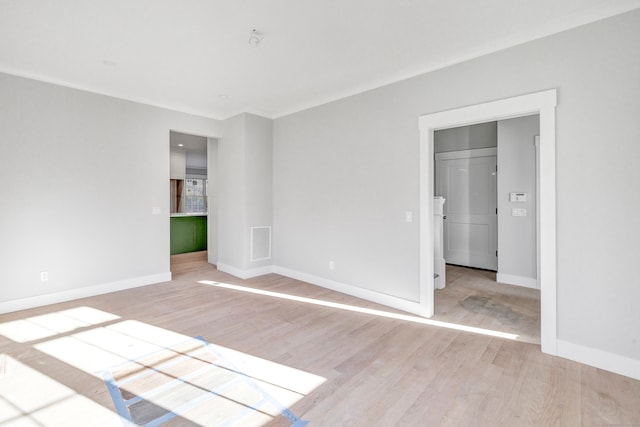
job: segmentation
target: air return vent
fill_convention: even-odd
[[[271,258],[271,226],[262,226],[260,227],[251,227],[250,260],[252,262],[266,260]]]

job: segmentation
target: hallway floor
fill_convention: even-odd
[[[496,282],[496,272],[451,265],[447,265],[446,288],[435,291],[435,314],[432,319],[519,335],[517,340],[540,345],[540,290],[505,284]]]

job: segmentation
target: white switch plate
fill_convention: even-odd
[[[519,192],[521,193],[515,192],[511,192],[509,197],[509,201],[512,202],[526,202],[527,200],[527,193]]]
[[[527,209],[525,208],[512,208],[511,211],[512,216],[517,217],[526,217],[527,215]]]
[[[49,279],[49,275],[48,271],[44,271],[40,272],[40,278],[41,282],[47,282]]]
[[[405,214],[405,222],[410,223],[413,221],[413,215],[412,211],[406,211]]]
[[[161,208],[159,207],[152,207],[152,215],[160,215],[161,213]]]

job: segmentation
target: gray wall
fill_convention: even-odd
[[[539,115],[499,121],[497,125],[498,177],[498,248],[499,252],[498,263],[498,274],[506,274],[535,280],[537,276],[536,233],[536,150],[534,144],[534,137],[539,134]],[[509,196],[511,192],[527,192],[527,202],[509,202]],[[512,208],[522,208],[527,210],[527,215],[523,217],[512,216]]]
[[[497,122],[488,122],[472,125],[440,130],[434,132],[434,153],[496,147],[497,143]]]
[[[240,270],[245,270],[272,264],[270,260],[255,262],[250,262],[250,228],[256,226],[272,226],[272,120],[245,113],[225,120],[223,136],[219,141],[219,235],[219,263]]]
[[[0,73],[0,182],[0,293],[0,301],[5,301],[155,275],[169,273],[169,129],[195,134],[218,136],[221,131],[220,123],[213,120],[170,111]],[[49,282],[40,283],[39,271],[49,271]],[[152,215],[152,207],[161,207],[161,215]]]
[[[640,10],[602,21],[278,119],[274,123],[274,191],[275,263],[283,267],[412,300],[418,300],[418,276],[419,224],[403,222],[404,211],[419,211],[419,150],[418,115],[554,88],[558,89],[557,128],[557,259],[558,337],[563,340],[640,359],[640,328],[631,326],[640,324],[640,288],[634,266],[640,258],[640,222],[636,221],[640,203],[640,191],[629,191],[640,183],[640,143],[640,59],[637,42],[640,38]],[[330,272],[326,262],[335,259],[336,269]]]
[[[279,119],[274,122],[274,265],[414,301],[419,300],[418,279],[418,222],[408,223],[404,221],[405,211],[418,212],[418,138],[417,115],[407,110],[406,103],[389,103],[391,86],[385,90],[370,92]],[[329,269],[329,261],[334,261],[335,269]]]
[[[246,213],[244,208],[245,192],[245,164],[244,160],[245,154],[245,115],[238,115],[223,121],[224,130],[223,135],[218,141],[219,170],[218,175],[219,179],[218,192],[219,203],[218,214],[219,222],[218,263],[243,268],[246,257],[245,233]]]
[[[273,220],[273,184],[272,180],[273,158],[273,121],[265,118],[250,114],[246,114],[246,174],[246,226],[249,233],[252,227],[272,226]],[[251,269],[272,264],[272,260],[250,261],[250,253],[244,268]],[[248,245],[252,236],[248,235],[249,240]],[[256,245],[260,244],[256,239]]]

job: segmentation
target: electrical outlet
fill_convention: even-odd
[[[335,269],[335,265],[334,261],[329,261],[329,268],[330,270],[334,270]]]
[[[44,271],[40,272],[40,278],[41,282],[47,282],[49,279],[49,275],[48,271]]]

